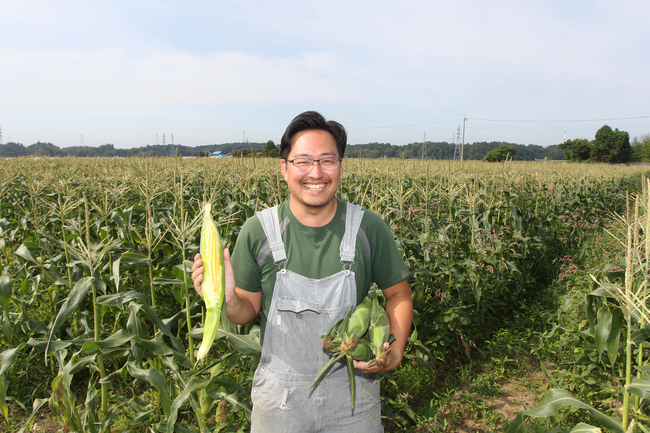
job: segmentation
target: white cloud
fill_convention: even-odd
[[[0,1],[0,58],[6,67],[0,68],[0,124],[5,131],[7,119],[17,124],[36,115],[56,117],[59,129],[78,127],[92,115],[88,128],[97,128],[102,118],[111,119],[113,129],[142,134],[137,126],[175,121],[205,138],[211,132],[190,121],[216,115],[229,120],[220,125],[228,136],[241,135],[242,123],[268,125],[306,108],[323,108],[356,126],[375,126],[377,139],[403,130],[387,131],[384,126],[431,123],[467,116],[540,120],[544,119],[636,116],[649,114],[650,37],[645,29],[650,3],[642,0],[620,4],[607,1],[548,2],[482,1],[445,2],[417,1],[397,3],[393,1],[260,2],[232,1],[179,3],[153,0],[143,2],[25,1]],[[28,128],[52,128],[51,123],[33,121]],[[543,134],[530,127],[528,141],[533,142]],[[450,126],[440,125],[445,140]],[[263,115],[273,107],[273,115]]]

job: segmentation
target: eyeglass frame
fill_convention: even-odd
[[[331,169],[339,168],[341,162],[343,158],[339,157],[327,157],[319,159],[308,158],[304,157],[295,158],[291,160],[285,158],[285,161],[290,162],[297,170],[301,170],[301,168],[295,165],[294,161],[297,159],[311,160],[312,162],[310,167],[305,167],[305,171],[314,168],[315,163],[318,163],[319,167],[324,170],[328,170],[321,165],[321,161],[330,159],[337,160],[337,165]]]

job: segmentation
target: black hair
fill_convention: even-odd
[[[322,130],[330,133],[334,137],[339,155],[342,159],[344,155],[347,141],[347,134],[345,128],[339,123],[333,120],[327,121],[320,113],[313,111],[306,111],[295,117],[287,127],[284,134],[281,139],[280,153],[282,159],[286,159],[291,151],[291,140],[296,133],[308,130]]]

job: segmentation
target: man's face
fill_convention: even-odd
[[[342,163],[333,168],[323,170],[319,163],[314,163],[313,168],[299,169],[290,162],[283,159],[281,163],[282,172],[287,183],[291,194],[291,201],[298,206],[303,206],[306,211],[312,212],[316,208],[324,208],[331,204],[340,183],[342,168]],[[338,151],[334,137],[328,132],[321,130],[307,130],[295,134],[291,140],[292,146],[287,159],[292,160],[296,158],[309,158],[317,160],[324,158],[339,158]]]

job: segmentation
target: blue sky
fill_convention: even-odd
[[[0,125],[3,142],[14,141],[27,145],[44,140],[60,147],[111,144],[124,148],[167,142],[192,146],[227,142],[279,140],[288,122],[301,111],[314,110],[342,123],[348,130],[350,144],[381,142],[400,145],[424,140],[453,142],[465,116],[465,142],[498,141],[545,146],[576,138],[592,138],[603,124],[629,132],[632,137],[650,132],[650,34],[647,30],[650,4],[647,0],[613,1],[326,1],[287,0],[279,1],[217,0],[191,1],[0,0]]]

